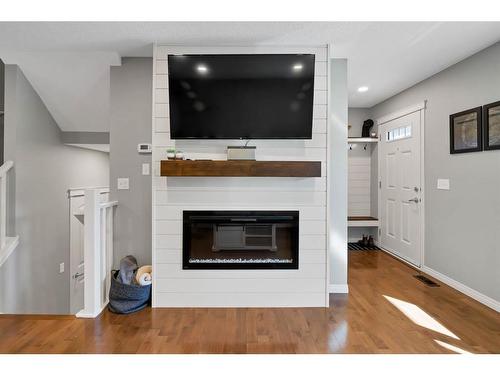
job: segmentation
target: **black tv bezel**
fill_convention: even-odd
[[[311,121],[311,132],[309,137],[232,137],[212,137],[208,136],[204,137],[174,137],[172,132],[171,125],[172,115],[170,105],[169,107],[169,123],[170,139],[175,140],[311,140],[313,137],[314,113],[312,116]],[[314,96],[315,71],[316,55],[313,53],[290,53],[278,54],[274,53],[270,54],[261,53],[251,54],[236,54],[230,53],[226,54],[167,54],[167,62],[170,56],[313,56],[313,73],[312,77],[313,85],[313,94]],[[168,79],[168,89],[169,103],[172,102],[170,87],[172,87],[171,82],[171,77],[167,69]],[[313,98],[313,109],[314,107],[314,97]]]

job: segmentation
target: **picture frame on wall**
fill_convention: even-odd
[[[482,107],[477,107],[450,115],[450,153],[452,154],[472,152],[482,151],[483,146],[482,129]]]
[[[499,101],[483,106],[483,123],[484,145],[484,150],[496,150],[500,149],[500,101]]]

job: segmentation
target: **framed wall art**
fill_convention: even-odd
[[[482,107],[478,107],[463,111],[450,115],[450,154],[482,151]]]
[[[484,150],[491,150],[500,149],[500,101],[499,101],[483,106],[483,123],[484,145]]]

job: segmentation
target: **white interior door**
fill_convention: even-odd
[[[421,112],[417,111],[382,124],[378,130],[381,137],[379,144],[380,214],[380,246],[420,268],[421,262],[421,157],[420,153]]]

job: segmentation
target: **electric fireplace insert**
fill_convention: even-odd
[[[299,211],[183,211],[183,269],[298,269],[299,225]]]

